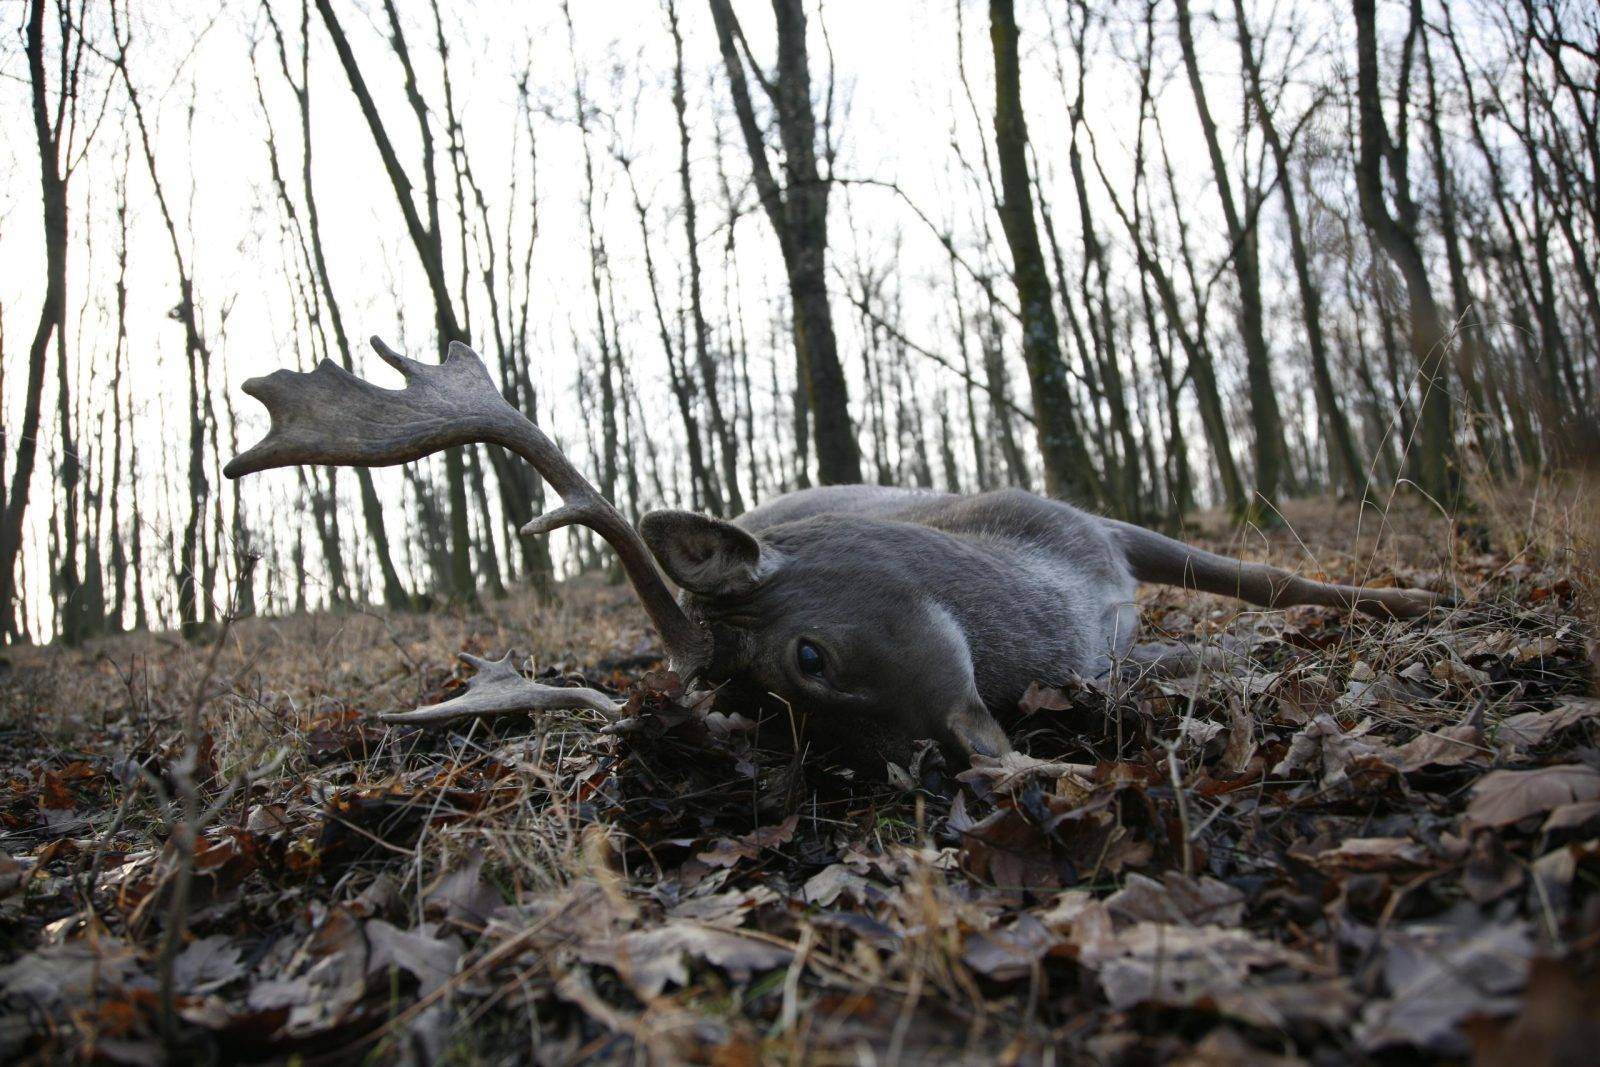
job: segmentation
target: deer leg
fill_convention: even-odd
[[[1207,671],[1220,674],[1231,674],[1248,653],[1248,645],[1235,638],[1222,636],[1199,646],[1179,641],[1154,641],[1135,644],[1113,662],[1113,668],[1124,680],[1142,677],[1175,678]]]
[[[1269,608],[1306,604],[1357,610],[1377,617],[1414,618],[1428,614],[1433,608],[1453,606],[1450,598],[1425,590],[1401,588],[1374,588],[1326,583],[1308,579],[1279,568],[1221,556],[1130,524],[1114,520],[1105,520],[1120,543],[1135,579],[1234,597]]]

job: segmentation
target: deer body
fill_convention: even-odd
[[[773,501],[730,523],[684,512],[653,512],[641,521],[641,532],[659,563],[682,588],[685,612],[713,635],[708,678],[742,681],[813,714],[832,733],[872,738],[880,749],[903,750],[907,738],[931,737],[956,753],[998,753],[1009,746],[994,716],[1013,710],[1030,683],[1103,674],[1132,647],[1138,624],[1134,593],[1139,580],[1185,585],[1263,604],[1321,603],[1412,615],[1426,609],[1432,594],[1330,585],[1207,552],[1152,532],[1015,489],[965,496],[870,486],[845,486],[799,491]]]
[[[685,594],[686,608],[709,627],[715,645],[712,673],[741,676],[780,695],[800,684],[799,704],[820,711],[824,733],[868,738],[876,749],[897,754],[911,736],[929,736],[958,751],[997,753],[1008,745],[993,715],[1014,708],[1030,682],[1101,673],[1131,642],[1137,627],[1134,578],[1104,523],[1072,507],[1012,489],[970,497],[870,486],[810,489],[786,495],[735,520],[776,562],[766,580],[744,595]],[[823,686],[794,674],[792,646],[801,639],[821,645],[828,673]]]
[[[244,384],[273,417],[267,437],[227,466],[229,477],[300,462],[372,466],[409,461],[453,445],[484,442],[509,448],[527,460],[562,498],[563,505],[527,524],[524,533],[544,533],[574,522],[588,526],[611,543],[677,670],[689,681],[733,682],[777,697],[802,719],[852,744],[903,757],[913,739],[933,738],[957,758],[1006,751],[1009,743],[993,715],[1013,709],[1030,682],[1102,673],[1131,646],[1138,625],[1133,593],[1139,580],[1186,586],[1266,605],[1320,604],[1396,616],[1422,615],[1439,599],[1429,592],[1326,584],[1207,552],[1152,532],[1014,489],[967,496],[868,486],[826,487],[783,496],[731,522],[682,511],[652,511],[633,529],[532,422],[503,400],[477,354],[456,341],[438,366],[408,360],[373,338],[374,349],[407,380],[404,389],[381,389],[325,361],[310,373],[280,371]],[[470,716],[574,706],[614,714],[621,702],[594,690],[542,686],[523,678],[509,656],[496,662],[468,658],[479,669],[462,697],[385,719],[429,724]],[[682,590],[675,601],[661,571]]]
[[[734,521],[791,562],[773,578],[772,609],[781,614],[793,600],[802,600],[807,611],[823,610],[858,619],[876,614],[862,604],[863,596],[885,601],[889,612],[927,613],[958,631],[961,656],[971,662],[977,695],[991,711],[1012,709],[1032,681],[1058,682],[1072,674],[1098,676],[1131,645],[1137,629],[1136,581],[1107,523],[1075,508],[1016,489],[967,496],[870,486],[843,486],[805,490],[783,496]],[[914,661],[947,654],[943,641],[931,648],[903,647],[899,654]]]

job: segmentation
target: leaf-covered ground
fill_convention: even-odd
[[[1421,516],[1388,522],[1347,509],[1306,509],[1272,537],[1212,538],[1219,547],[1332,575],[1424,585],[1455,594],[1460,605],[1414,624],[1382,623],[1315,608],[1266,613],[1174,590],[1146,592],[1147,629],[1212,650],[1199,674],[1037,685],[1009,725],[1020,751],[955,774],[928,751],[912,767],[851,767],[785,743],[797,726],[735,701],[687,695],[651,667],[649,640],[625,591],[579,582],[553,607],[516,599],[468,613],[381,617],[357,613],[241,622],[195,646],[161,635],[109,639],[84,650],[9,650],[0,689],[0,1049],[8,1060],[495,1062],[842,1062],[1353,1063],[1476,1058],[1487,1063],[1593,1062],[1600,1025],[1600,700],[1594,699],[1593,566],[1571,512],[1535,500],[1457,528]],[[617,729],[579,713],[423,730],[380,726],[372,714],[443,696],[461,683],[452,654],[531,646],[537,670],[632,692],[631,714]]]

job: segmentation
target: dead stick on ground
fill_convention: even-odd
[[[159,997],[162,1038],[169,1054],[177,1053],[179,1043],[178,1020],[175,1003],[174,963],[186,930],[196,847],[201,815],[197,785],[195,777],[199,755],[200,714],[208,698],[207,691],[229,631],[238,611],[240,595],[259,558],[252,554],[240,556],[240,566],[228,610],[223,616],[217,637],[212,646],[183,720],[184,754],[174,773],[182,806],[181,818],[173,825],[172,840],[176,847],[177,868],[158,960]]]

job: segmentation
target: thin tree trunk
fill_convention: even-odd
[[[668,367],[668,378],[684,428],[694,506],[697,510],[703,506],[714,515],[725,514],[718,484],[712,477],[702,449],[701,432],[698,419],[693,409],[695,383],[684,360],[681,365],[661,300],[648,216],[632,173],[631,161],[619,154],[619,159],[629,183],[640,231],[647,285],[661,343]]]
[[[406,96],[417,122],[422,149],[423,195],[426,223],[413,198],[413,186],[396,153],[346,35],[329,0],[315,0],[317,8],[385,168],[412,243],[422,265],[434,301],[435,325],[441,359],[452,340],[470,341],[460,330],[445,274],[439,215],[434,143],[427,115],[427,106],[420,93],[393,0],[384,3],[391,32],[390,45],[402,67]],[[450,517],[450,564],[447,590],[455,596],[469,601],[476,595],[472,566],[465,464],[459,447],[445,451]]]
[[[981,341],[987,390],[991,398],[990,414],[998,439],[1001,454],[1006,464],[1009,484],[1031,490],[1031,477],[1026,459],[1015,433],[1009,399],[1009,385],[998,312],[992,302],[981,327]]]
[[[1232,453],[1231,435],[1206,336],[1205,307],[1197,290],[1196,321],[1192,329],[1186,324],[1176,287],[1170,275],[1146,240],[1140,218],[1129,214],[1101,166],[1097,153],[1092,150],[1091,157],[1108,199],[1132,241],[1141,272],[1153,281],[1165,317],[1184,350],[1188,365],[1187,376],[1193,380],[1198,411],[1213,455],[1213,462],[1223,504],[1237,515],[1248,507],[1242,481]],[[1176,179],[1166,152],[1164,135],[1158,122],[1157,133],[1162,148],[1165,175],[1170,186],[1176,187]],[[1180,219],[1179,232],[1182,241],[1185,230]]]
[[[124,541],[121,511],[121,487],[123,479],[123,448],[124,426],[122,399],[125,386],[123,379],[124,358],[128,347],[127,318],[128,298],[127,277],[128,241],[127,216],[127,159],[124,153],[117,183],[116,215],[118,224],[117,273],[115,285],[115,337],[113,345],[112,392],[112,470],[109,498],[111,539],[112,597],[109,619],[112,631],[121,631],[126,617],[129,558]]]
[[[1034,207],[1027,164],[1027,132],[1020,92],[1018,32],[1012,0],[990,0],[991,39],[996,69],[995,137],[1003,200],[999,213],[1013,260],[1013,278],[1021,308],[1022,352],[1030,381],[1037,441],[1042,456],[1046,493],[1092,503],[1098,496],[1092,465],[1080,431],[1062,357],[1051,285],[1034,220]]]
[[[690,313],[693,328],[696,363],[705,393],[712,430],[719,445],[723,480],[730,512],[737,515],[744,510],[738,475],[738,444],[736,430],[724,413],[719,389],[716,362],[711,353],[702,295],[702,276],[698,245],[697,208],[690,173],[691,144],[687,113],[682,39],[674,0],[667,0],[666,11],[674,47],[673,102],[679,137],[679,174],[687,252]]]
[[[1322,323],[1322,293],[1312,271],[1287,147],[1282,139],[1262,87],[1260,61],[1257,57],[1242,0],[1234,0],[1235,21],[1247,91],[1252,101],[1259,126],[1273,156],[1290,239],[1290,251],[1300,295],[1314,391],[1339,477],[1350,494],[1358,499],[1366,494],[1366,474],[1356,451],[1349,423],[1336,395]]]
[[[1457,373],[1462,383],[1472,435],[1478,438],[1483,456],[1493,468],[1497,466],[1494,448],[1486,438],[1486,409],[1484,391],[1477,375],[1487,366],[1482,340],[1483,332],[1481,321],[1468,321],[1474,315],[1475,305],[1467,278],[1457,224],[1456,197],[1439,114],[1439,97],[1430,45],[1424,30],[1422,47],[1427,95],[1426,122],[1438,210],[1440,235],[1445,248],[1458,342]]]
[[[976,411],[975,384],[971,365],[968,322],[959,284],[953,247],[946,244],[950,249],[951,295],[956,317],[956,332],[961,361],[965,410],[973,456],[975,480],[979,492],[986,491],[993,487],[985,446]]]
[[[62,172],[61,148],[62,116],[59,109],[52,123],[45,63],[43,31],[46,0],[31,0],[25,32],[25,47],[32,91],[32,116],[39,159],[45,248],[45,290],[38,321],[29,349],[23,397],[23,414],[16,433],[16,456],[0,522],[0,636],[14,637],[20,634],[14,605],[20,593],[19,562],[24,515],[28,504],[37,449],[45,371],[52,336],[65,329],[67,236],[67,178]],[[58,97],[65,107],[66,86],[57,86]],[[60,42],[63,56],[70,51],[66,40]]]
[[[118,50],[113,62],[121,78],[137,125],[146,166],[169,239],[179,283],[179,300],[174,313],[184,327],[189,390],[188,395],[188,487],[190,503],[177,570],[179,623],[185,637],[194,638],[199,634],[200,527],[209,490],[204,467],[205,426],[200,391],[204,368],[210,358],[195,306],[193,281],[183,255],[182,244],[157,171],[150,134],[139,96],[133,85],[126,62],[132,32],[124,34],[114,0],[110,9]]]
[[[735,109],[750,160],[760,201],[779,241],[790,291],[797,362],[804,404],[796,403],[797,431],[803,410],[814,436],[819,479],[824,485],[861,481],[860,453],[849,414],[847,385],[838,352],[826,282],[827,213],[830,182],[818,171],[816,116],[811,102],[805,16],[802,0],[772,0],[777,24],[778,62],[770,90],[783,152],[785,184],[781,189],[769,163],[766,144],[756,120],[736,39],[743,37],[728,0],[709,0]],[[807,433],[797,433],[798,443],[805,443]]]
[[[346,371],[355,372],[353,354],[326,262],[318,206],[312,176],[312,140],[311,135],[309,1],[301,1],[300,37],[301,49],[299,82],[292,75],[286,42],[269,3],[263,1],[263,9],[274,33],[283,75],[297,101],[301,147],[301,188],[306,210],[306,226],[312,266],[322,305],[326,308],[340,362]],[[380,572],[386,605],[392,610],[401,610],[411,606],[411,600],[394,562],[387,529],[371,471],[358,466],[355,471],[364,524],[371,549]]]
[[[60,446],[56,500],[62,510],[61,540],[57,570],[52,577],[57,599],[57,629],[63,642],[69,646],[79,644],[94,626],[86,611],[78,565],[80,525],[80,484],[83,474],[78,441],[74,438],[65,323],[57,322],[55,333],[57,393],[57,415]]]
[[[1237,323],[1245,352],[1256,465],[1255,494],[1250,511],[1255,512],[1257,500],[1271,509],[1285,473],[1286,455],[1283,424],[1271,371],[1271,359],[1265,337],[1258,247],[1253,214],[1239,209],[1201,75],[1192,32],[1188,0],[1175,0],[1180,48],[1213,173],[1213,180],[1225,221],[1240,304]]]
[[[1396,170],[1380,96],[1374,0],[1353,0],[1357,42],[1357,99],[1360,139],[1356,177],[1362,216],[1378,244],[1397,267],[1406,284],[1410,309],[1412,346],[1422,390],[1419,442],[1411,454],[1420,487],[1447,508],[1455,506],[1459,493],[1459,471],[1455,456],[1454,408],[1446,373],[1448,344],[1416,233],[1391,215],[1385,199],[1383,169],[1387,157],[1391,178],[1404,198],[1409,196],[1403,167]],[[1421,23],[1420,0],[1412,0],[1413,26]]]

